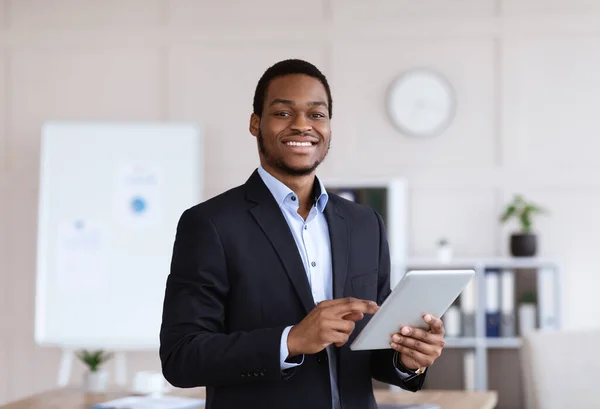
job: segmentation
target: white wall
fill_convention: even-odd
[[[40,125],[47,119],[191,120],[203,123],[207,129],[206,196],[211,196],[245,180],[257,163],[256,147],[247,130],[255,83],[267,66],[287,56],[305,58],[317,64],[331,79],[334,102],[334,135],[332,151],[321,171],[324,177],[407,176],[411,184],[410,255],[430,255],[439,235],[449,236],[459,256],[504,255],[507,231],[496,222],[504,202],[520,191],[551,209],[551,217],[540,219],[541,255],[559,259],[564,269],[564,314],[567,327],[600,326],[600,304],[594,302],[600,256],[595,248],[600,227],[600,165],[595,162],[598,149],[600,85],[600,2],[589,0],[418,0],[309,0],[305,2],[264,0],[110,0],[81,2],[74,0],[0,0],[0,335],[0,402],[54,386],[59,351],[40,349],[33,344],[33,330],[37,181]],[[446,135],[421,142],[398,134],[385,118],[383,101],[386,87],[396,74],[415,65],[428,65],[445,73],[459,92],[458,116]],[[155,355],[131,354],[134,369],[159,367]]]

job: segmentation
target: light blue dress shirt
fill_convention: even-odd
[[[296,194],[287,186],[266,171],[263,167],[259,165],[258,173],[278,204],[292,233],[302,259],[315,303],[333,299],[331,247],[328,225],[324,212],[329,196],[320,180],[320,194],[305,221],[298,212],[299,206],[299,200]],[[331,344],[326,350],[328,357],[332,397],[332,408],[336,409],[340,407],[337,383],[336,361],[337,357]],[[286,362],[289,352],[287,346],[287,341],[291,326],[285,329],[281,337],[280,352],[280,363],[282,371],[303,364],[303,356],[300,363],[292,363]],[[407,376],[409,375],[399,371],[400,375]]]

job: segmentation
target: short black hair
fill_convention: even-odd
[[[332,114],[332,100],[331,91],[326,77],[316,66],[306,61],[299,59],[287,59],[282,61],[278,62],[267,69],[259,80],[255,91],[253,103],[253,111],[258,117],[262,116],[264,101],[269,84],[275,78],[287,75],[298,74],[304,74],[318,79],[324,87],[327,93],[329,117],[331,120]]]

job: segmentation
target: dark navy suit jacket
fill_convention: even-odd
[[[256,170],[246,183],[186,210],[178,223],[170,271],[166,284],[160,340],[160,356],[164,377],[176,387],[207,386],[207,409],[235,408],[330,409],[332,401],[326,351],[306,356],[302,365],[282,372],[280,368],[280,342],[284,327],[299,323],[315,306],[300,254],[280,208]],[[380,305],[390,293],[390,257],[383,220],[374,210],[329,193],[329,199],[325,211],[331,239],[334,298],[351,297],[376,301]],[[337,349],[339,395],[343,409],[377,408],[373,395],[372,378],[413,391],[422,388],[425,374],[402,380],[394,365],[394,350],[352,351],[348,347],[369,319],[368,315],[358,322],[350,339],[343,347]]]

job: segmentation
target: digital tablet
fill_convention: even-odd
[[[371,319],[351,344],[350,349],[355,350],[391,349],[392,335],[399,332],[401,327],[406,326],[430,329],[423,319],[424,314],[431,314],[436,317],[441,317],[457,298],[475,275],[475,270],[414,270],[406,273]]]

